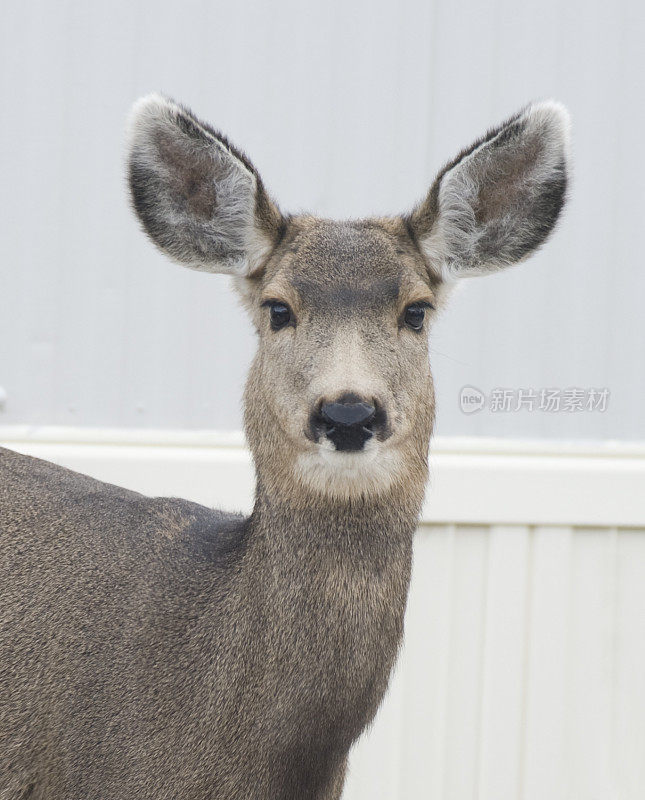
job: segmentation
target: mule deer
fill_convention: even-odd
[[[524,259],[547,238],[563,206],[567,178],[568,114],[552,101],[529,106],[458,155],[439,174],[427,196],[408,216],[345,222],[282,214],[270,199],[256,170],[245,156],[185,108],[155,94],[136,103],[130,122],[129,177],[134,207],[150,239],[172,258],[192,268],[232,274],[260,338],[245,392],[245,428],[258,475],[254,509],[248,519],[177,499],[151,499],[3,449],[0,458],[1,587],[0,724],[0,797],[58,800],[175,800],[328,800],[340,798],[348,750],[374,715],[386,689],[401,638],[411,564],[412,541],[427,479],[427,453],[435,413],[428,353],[428,329],[455,280],[496,270]]]

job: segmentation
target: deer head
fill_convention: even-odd
[[[568,112],[552,101],[530,105],[466,149],[441,170],[424,200],[410,213],[399,217],[337,222],[309,216],[284,216],[268,195],[252,163],[215,130],[172,101],[155,94],[136,103],[130,121],[129,177],[134,207],[149,237],[171,258],[194,269],[232,274],[260,338],[245,394],[247,434],[262,481],[273,491],[301,491],[339,498],[379,494],[412,480],[421,486],[425,483],[428,444],[434,417],[434,398],[428,351],[428,331],[450,288],[461,278],[485,274],[522,261],[546,240],[564,204],[568,166]]]

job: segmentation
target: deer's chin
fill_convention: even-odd
[[[296,476],[299,482],[307,488],[319,494],[348,499],[352,497],[379,494],[388,490],[396,479],[401,467],[401,455],[397,449],[372,439],[359,451],[338,451],[330,441],[323,439],[319,444],[298,456],[295,465]]]

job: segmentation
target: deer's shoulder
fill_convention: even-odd
[[[30,539],[33,543],[42,538],[60,547],[69,538],[86,543],[96,555],[106,546],[115,556],[118,551],[145,549],[150,557],[224,566],[244,552],[249,522],[243,515],[221,511],[180,498],[150,497],[82,474],[53,463],[0,447],[0,530],[13,539],[12,532],[19,531],[22,539]]]

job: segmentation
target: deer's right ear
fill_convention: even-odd
[[[224,137],[200,121],[188,110],[157,94],[142,98],[134,105],[129,120],[128,172],[133,206],[146,232],[159,248],[176,261],[197,270],[246,276],[257,273],[280,237],[284,224],[281,214],[269,198],[255,169],[245,156],[230,145]]]

